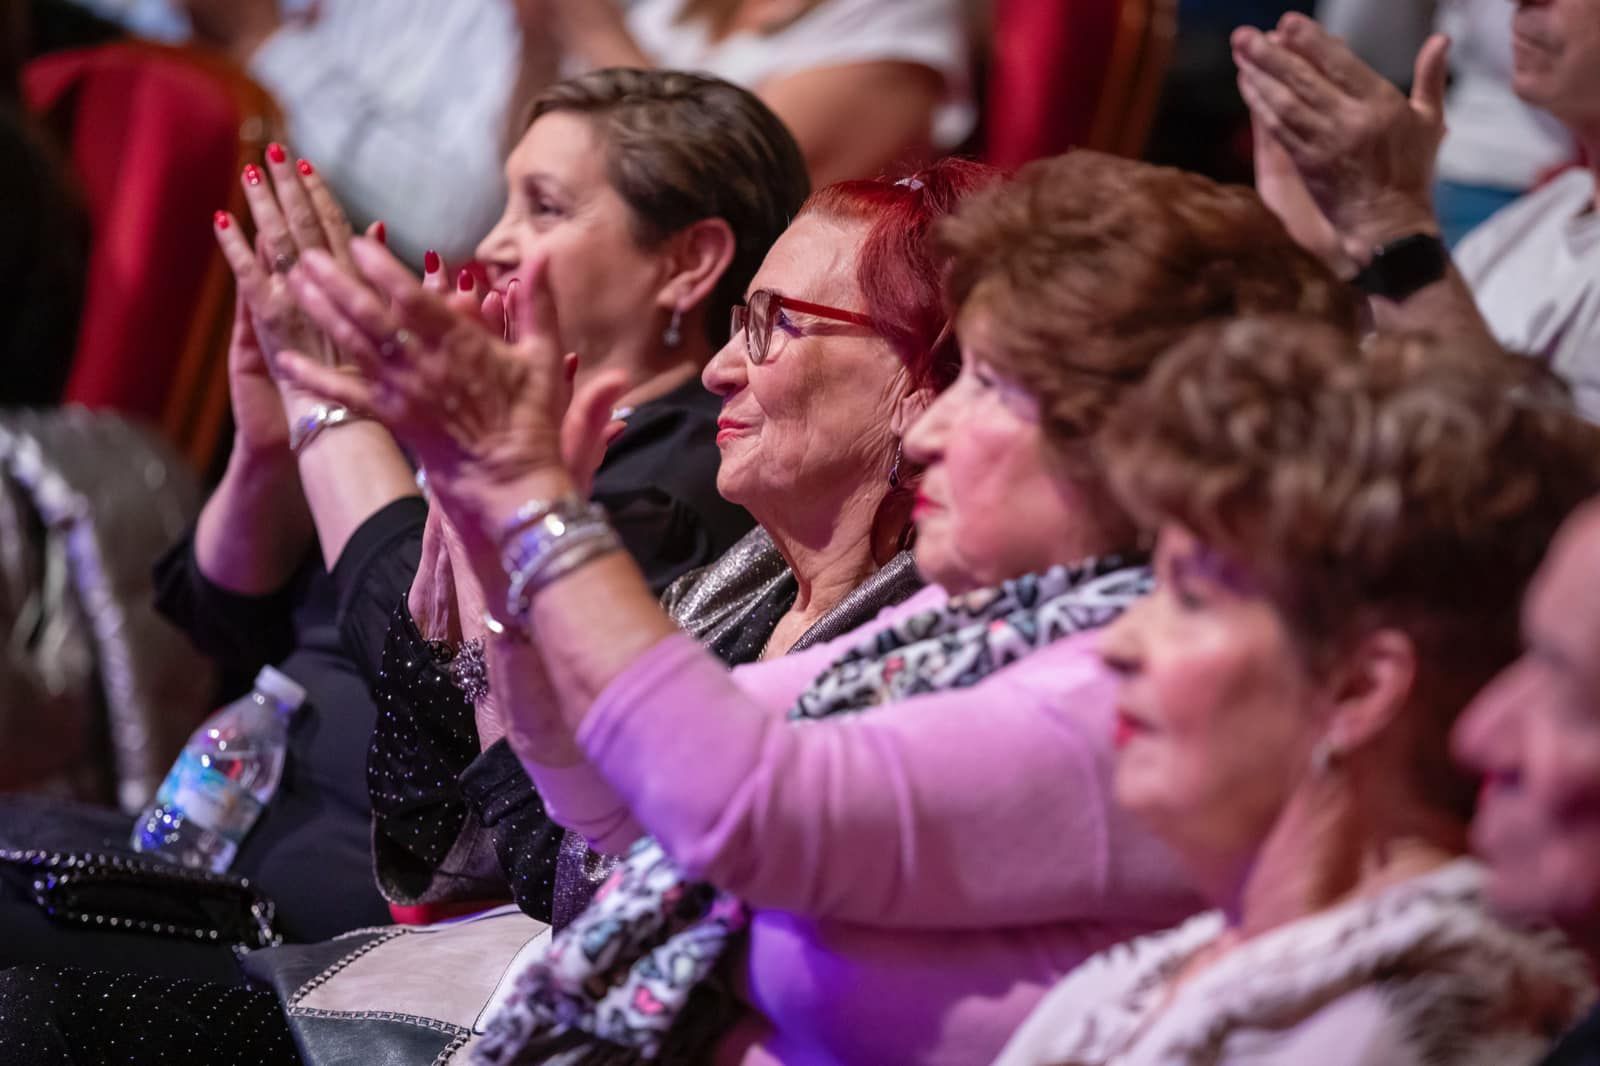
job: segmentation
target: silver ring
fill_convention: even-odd
[[[378,350],[381,357],[386,360],[393,360],[404,354],[410,344],[412,337],[408,330],[402,328],[397,330],[381,343]]]
[[[280,274],[286,274],[295,266],[296,258],[294,255],[286,253],[280,253],[273,260],[272,267],[274,272]]]

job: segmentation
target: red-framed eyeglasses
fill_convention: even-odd
[[[767,358],[773,329],[782,323],[782,311],[789,310],[821,318],[860,326],[875,331],[876,327],[870,318],[864,314],[786,297],[763,289],[752,292],[746,303],[732,307],[731,335],[745,332],[748,357],[752,365],[761,365]],[[797,327],[784,324],[785,328],[797,336],[800,332]]]

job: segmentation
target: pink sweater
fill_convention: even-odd
[[[1137,933],[1166,927],[1200,908],[1170,855],[1111,801],[1109,740],[1115,685],[1092,652],[1093,633],[1056,643],[964,690],[926,695],[866,712],[799,724],[785,721],[786,709],[818,672],[866,635],[942,597],[929,589],[833,644],[729,672],[686,635],[662,640],[601,694],[578,735],[590,765],[562,770],[529,766],[553,818],[590,837],[603,850],[621,851],[642,833],[653,834],[688,873],[738,895],[756,910],[743,972],[745,996],[754,1009],[744,1063],[987,1063],[1052,984],[1092,952]]]

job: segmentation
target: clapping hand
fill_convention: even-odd
[[[279,367],[298,386],[383,421],[413,452],[465,537],[482,533],[482,500],[528,473],[557,470],[582,489],[592,472],[581,469],[597,440],[603,443],[609,430],[611,407],[628,385],[620,371],[600,374],[573,397],[571,362],[563,351],[544,258],[536,261],[520,282],[508,310],[510,338],[484,325],[485,305],[473,293],[440,294],[422,286],[380,243],[359,239],[352,242],[350,268],[323,251],[309,251],[290,273],[298,301],[353,364],[349,371],[323,366],[301,355],[285,353]]]
[[[333,367],[341,361],[334,345],[299,308],[288,282],[288,271],[306,250],[323,249],[348,264],[352,232],[348,219],[312,165],[304,160],[292,163],[280,145],[270,146],[265,167],[247,165],[240,179],[258,232],[254,246],[247,240],[233,215],[219,211],[214,218],[214,232],[235,278],[239,299],[249,313],[249,337],[235,329],[235,347],[247,338],[269,370],[274,370],[279,352],[290,347]],[[288,395],[289,407],[298,409],[310,402],[301,395]],[[252,353],[238,352],[236,358],[243,359]],[[381,222],[369,232],[381,233]]]
[[[1303,242],[1328,258],[1326,235],[1294,198],[1307,196],[1337,237],[1341,254],[1362,263],[1377,244],[1419,230],[1435,230],[1430,195],[1435,157],[1444,132],[1443,107],[1449,39],[1437,34],[1428,40],[1417,57],[1413,92],[1409,98],[1358,59],[1345,44],[1306,16],[1290,13],[1269,33],[1242,27],[1231,38],[1240,89],[1258,131],[1282,151],[1282,157],[1266,156],[1262,194]],[[1303,185],[1298,192],[1292,177],[1271,169],[1284,158],[1292,164]]]

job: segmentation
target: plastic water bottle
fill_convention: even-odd
[[[222,872],[229,868],[242,842],[277,789],[285,763],[290,719],[305,700],[305,689],[280,672],[268,666],[260,671],[252,692],[216,712],[192,736],[157,792],[155,800],[134,826],[131,844],[136,851],[156,855],[184,865]]]

